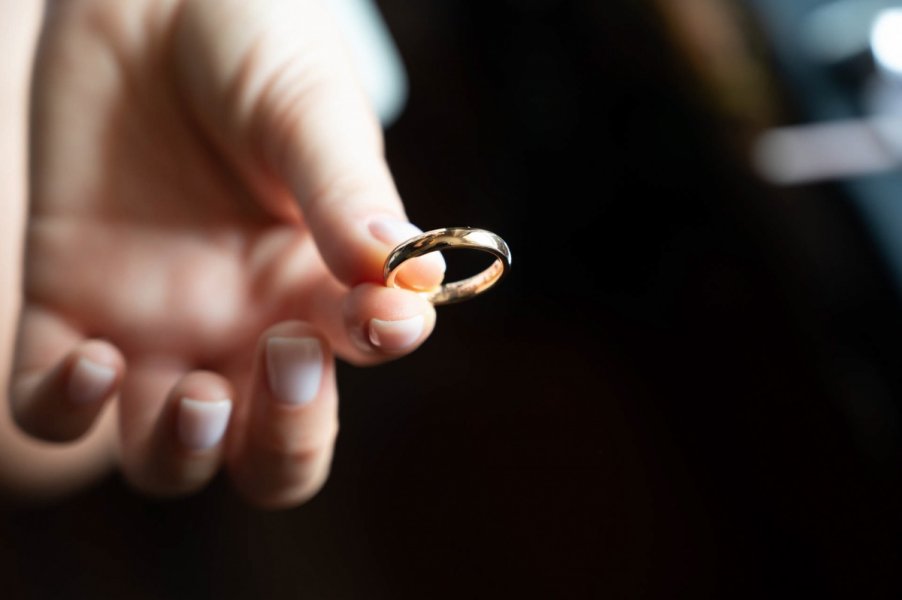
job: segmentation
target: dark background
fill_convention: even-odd
[[[270,513],[245,507],[222,479],[194,498],[159,503],[133,494],[117,479],[57,507],[10,512],[0,517],[0,577],[6,598],[288,598],[633,597],[892,596],[899,592],[899,365],[902,313],[880,256],[842,191],[828,185],[779,192],[756,181],[729,143],[729,124],[697,98],[684,63],[650,4],[623,0],[480,1],[379,2],[406,62],[412,90],[406,113],[387,135],[389,159],[413,220],[426,229],[464,223],[498,232],[513,248],[511,277],[478,301],[442,308],[436,333],[417,354],[376,370],[341,367],[342,426],[332,478],[320,496],[298,510]]]

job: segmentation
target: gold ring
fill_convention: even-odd
[[[433,252],[451,249],[471,249],[486,252],[493,255],[496,259],[488,268],[473,276],[459,281],[443,284],[433,289],[421,293],[435,305],[451,304],[469,299],[487,290],[500,280],[511,268],[511,255],[508,245],[498,236],[490,231],[466,227],[452,227],[429,231],[408,240],[393,249],[385,263],[383,273],[386,285],[392,287],[398,287],[395,280],[399,267],[408,260]]]

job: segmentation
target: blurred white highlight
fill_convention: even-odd
[[[387,28],[373,0],[329,0],[323,4],[330,9],[343,34],[361,83],[384,127],[396,120],[402,111],[407,99],[408,85],[405,71],[399,53]]]
[[[902,142],[902,120],[885,117],[868,119],[855,119],[772,129],[760,136],[753,149],[752,156],[754,167],[762,178],[771,183],[782,185],[799,184],[878,173],[898,167],[900,163],[899,147]]]
[[[870,39],[871,49],[875,60],[880,70],[894,78],[902,78],[902,8],[889,8],[879,12],[875,18],[871,30]]]

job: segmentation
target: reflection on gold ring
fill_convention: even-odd
[[[511,266],[511,253],[506,243],[494,233],[480,229],[465,227],[452,227],[429,231],[404,242],[391,251],[385,263],[383,273],[386,285],[392,287],[398,287],[395,280],[399,267],[407,260],[433,252],[454,249],[471,249],[486,252],[493,255],[496,259],[488,268],[473,276],[462,280],[443,284],[435,289],[422,292],[430,302],[436,305],[455,303],[469,299],[492,287],[508,272]]]

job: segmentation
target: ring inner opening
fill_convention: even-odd
[[[483,252],[464,248],[460,249],[447,250],[441,253],[445,260],[447,267],[444,279],[444,284],[469,278],[489,268],[496,259],[493,255]]]

